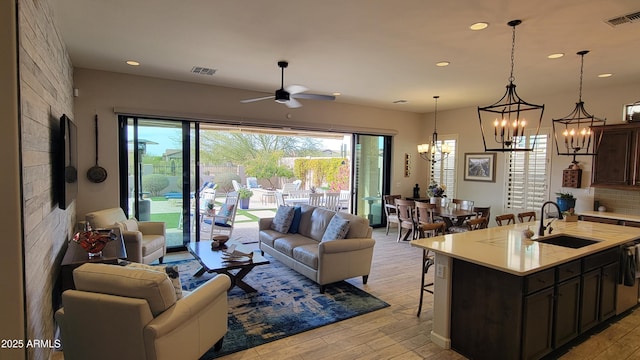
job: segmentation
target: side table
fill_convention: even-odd
[[[102,256],[89,258],[88,253],[78,244],[72,240],[68,242],[68,246],[62,261],[60,271],[62,292],[69,289],[75,289],[73,278],[73,270],[83,264],[89,262],[98,263],[117,264],[118,259],[127,259],[126,250],[124,244],[123,238],[118,228],[114,229],[116,235],[116,239],[108,242],[102,252]]]

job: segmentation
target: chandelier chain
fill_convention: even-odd
[[[511,58],[511,70],[509,80],[510,82],[514,82],[515,78],[513,74],[514,72],[514,63],[515,43],[516,33],[515,29],[516,25],[512,25],[512,39]]]

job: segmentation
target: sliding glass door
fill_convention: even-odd
[[[352,177],[353,182],[355,210],[355,214],[369,219],[370,225],[374,227],[379,227],[385,225],[384,211],[382,203],[382,194],[389,194],[390,186],[390,161],[391,137],[374,135],[354,134],[354,172]]]
[[[168,248],[182,248],[191,238],[193,215],[190,211],[192,190],[194,161],[191,143],[195,133],[187,122],[129,117],[121,117],[120,122],[121,174],[127,174],[121,177],[121,206],[130,217],[134,217],[142,221],[162,221],[166,223],[167,244]]]

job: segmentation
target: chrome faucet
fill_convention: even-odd
[[[542,204],[540,215],[541,215],[540,226],[538,232],[538,236],[544,236],[544,233],[547,228],[549,228],[549,233],[551,233],[552,229],[550,226],[551,224],[555,219],[552,219],[545,227],[544,222],[544,207],[548,204],[552,204],[557,208],[558,212],[558,219],[562,219],[562,212],[559,206],[556,202],[551,201],[547,201]]]

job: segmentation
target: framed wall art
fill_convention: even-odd
[[[495,182],[495,169],[496,153],[465,153],[464,181],[474,181]]]

